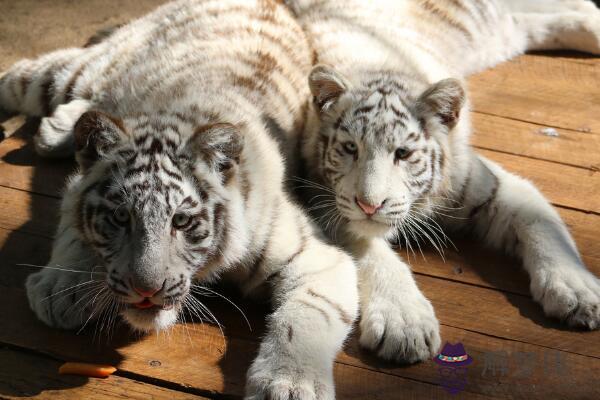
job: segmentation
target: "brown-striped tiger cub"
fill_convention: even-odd
[[[495,163],[475,153],[469,145],[470,130],[467,92],[461,78],[531,49],[569,48],[600,54],[600,12],[592,2],[584,0],[347,0],[288,0],[313,43],[319,63],[309,76],[315,102],[310,114],[303,152],[311,179],[325,186],[331,197],[320,197],[330,228],[339,226],[347,248],[353,252],[359,266],[361,317],[361,344],[387,359],[414,362],[434,356],[440,343],[439,325],[432,306],[418,288],[407,265],[385,240],[404,236],[407,242],[419,236],[439,247],[447,229],[470,232],[489,245],[520,257],[531,280],[531,293],[549,316],[560,318],[570,325],[596,329],[600,327],[600,280],[587,270],[567,229],[557,212],[531,183],[508,172]]]
[[[69,48],[18,63],[0,78],[0,113],[5,117],[18,113],[43,117],[35,146],[42,155],[63,155],[75,152],[80,169],[70,178],[62,203],[60,223],[48,268],[27,278],[27,291],[32,309],[42,321],[56,328],[76,328],[95,318],[112,319],[118,313],[137,331],[163,330],[175,323],[186,309],[203,314],[191,292],[203,292],[202,284],[217,280],[221,275],[236,281],[247,295],[269,291],[276,309],[268,319],[268,330],[248,375],[246,399],[334,399],[332,362],[351,328],[358,309],[355,266],[350,256],[320,240],[306,214],[290,199],[284,185],[284,143],[293,144],[303,124],[305,103],[310,96],[306,79],[311,67],[311,54],[305,36],[285,6],[271,0],[182,0],[166,5],[84,48]]]

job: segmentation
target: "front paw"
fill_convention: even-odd
[[[437,352],[440,345],[439,324],[430,302],[420,293],[395,299],[381,298],[368,299],[363,309],[360,324],[361,331],[360,344],[364,347],[375,352],[383,359],[403,363],[414,363],[432,358]]]
[[[600,280],[587,270],[577,267],[566,269],[542,270],[538,275],[532,278],[531,288],[534,299],[542,305],[546,315],[558,318],[566,322],[569,326],[586,328],[592,330],[600,328]]]
[[[318,368],[312,368],[302,362],[296,363],[286,356],[282,354],[263,356],[261,352],[248,371],[248,377],[246,387],[246,400],[333,400],[335,397],[332,373],[323,371]]]
[[[82,273],[53,271],[47,270],[29,275],[26,281],[26,288],[30,306],[40,320],[49,326],[64,329],[73,329],[81,326],[87,319],[89,312],[85,312],[93,301],[95,295],[100,292],[98,281],[90,279],[90,275]]]

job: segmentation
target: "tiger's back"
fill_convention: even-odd
[[[290,143],[303,122],[302,108],[308,95],[305,79],[310,67],[311,55],[305,35],[287,10],[271,0],[181,1],[166,4],[150,14],[120,28],[99,42],[86,48],[72,48],[55,52],[35,60],[23,60],[0,80],[0,100],[5,116],[21,111],[30,115],[48,116],[60,110],[60,106],[80,99],[79,105],[64,109],[66,114],[82,113],[83,109],[97,107],[117,116],[169,108],[182,110],[202,100],[206,110],[206,98],[214,105],[215,114],[230,112],[235,120],[235,115],[264,114],[264,121],[277,127],[278,134],[286,136],[285,143]],[[60,133],[66,134],[73,123],[65,117],[52,121],[53,129],[43,122],[37,149],[48,155],[72,152],[72,141],[59,146],[55,142]]]
[[[333,65],[350,78],[354,69],[375,70],[387,69],[404,72],[417,78],[433,82],[448,77],[466,76],[505,61],[527,50],[570,48],[600,54],[600,43],[597,39],[600,32],[593,2],[564,2],[559,0],[537,1],[507,0],[378,0],[366,2],[358,0],[340,2],[317,0],[287,0],[315,45],[318,62]],[[559,32],[549,32],[548,24],[560,25]],[[590,32],[588,38],[580,33],[586,30]]]

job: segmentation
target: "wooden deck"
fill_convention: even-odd
[[[0,143],[0,398],[26,397],[84,399],[121,398],[207,398],[220,399],[239,398],[243,392],[245,374],[263,331],[264,307],[236,300],[252,321],[253,332],[249,331],[238,313],[224,301],[212,300],[208,304],[225,326],[225,338],[215,326],[194,324],[176,327],[171,334],[135,338],[123,326],[111,338],[94,336],[93,328],[80,335],[49,329],[35,319],[28,306],[23,287],[24,277],[34,269],[15,265],[19,263],[43,264],[48,260],[51,241],[56,225],[61,187],[73,163],[40,159],[32,151],[31,136],[37,128],[34,120],[22,126],[23,119],[13,119],[4,125],[9,137]],[[458,251],[447,250],[445,262],[429,250],[424,258],[410,259],[418,282],[435,307],[442,326],[442,341],[462,342],[475,362],[469,366],[467,388],[454,398],[569,399],[600,399],[600,332],[573,332],[544,317],[540,307],[531,300],[528,290],[528,280],[516,261],[480,248],[470,241],[457,241]],[[474,129],[473,144],[486,156],[536,183],[558,210],[571,229],[588,267],[600,276],[600,58],[567,53],[548,55],[527,55],[470,79]],[[121,22],[148,10],[161,1],[130,2],[115,0],[66,1],[0,0],[0,71],[18,59],[63,46],[78,45],[99,28]],[[338,399],[434,399],[451,397],[439,385],[437,365],[430,361],[409,367],[382,364],[359,348],[355,334],[337,359],[335,370]],[[66,359],[115,364],[120,370],[107,380],[57,376],[57,366]],[[539,130],[546,127],[556,128],[557,137],[545,135]]]

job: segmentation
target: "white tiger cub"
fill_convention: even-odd
[[[332,203],[341,217],[343,234],[359,265],[359,291],[361,307],[360,343],[385,359],[413,362],[434,356],[440,343],[439,325],[430,302],[420,293],[408,266],[388,244],[385,238],[420,234],[433,241],[442,229],[471,231],[487,244],[520,256],[531,280],[531,292],[547,315],[563,319],[570,325],[597,329],[600,325],[600,281],[585,268],[567,228],[556,212],[533,185],[473,152],[469,144],[469,107],[463,83],[451,77],[462,77],[532,49],[570,48],[600,54],[600,11],[588,0],[543,1],[445,0],[370,1],[299,0],[288,1],[313,43],[319,63],[308,78],[315,101],[309,118],[303,152],[311,179],[325,185],[333,194]]]
[[[44,117],[36,144],[43,155],[76,153],[80,168],[69,181],[61,208],[61,219],[48,268],[29,277],[26,285],[31,307],[42,321],[56,328],[75,328],[104,312],[120,314],[135,330],[146,331],[168,328],[178,320],[183,308],[196,301],[190,297],[195,282],[213,282],[220,276],[236,281],[246,295],[270,292],[276,309],[268,320],[268,330],[247,376],[246,399],[334,399],[332,364],[358,313],[358,298],[355,266],[350,256],[322,241],[302,209],[289,199],[284,183],[284,163],[279,142],[293,144],[302,128],[309,91],[306,79],[311,67],[311,54],[305,35],[286,7],[272,0],[184,0],[165,5],[154,12],[123,27],[90,47],[60,50],[33,60],[22,60],[0,78],[0,108],[5,116],[20,113]],[[70,273],[53,267],[91,273]]]

